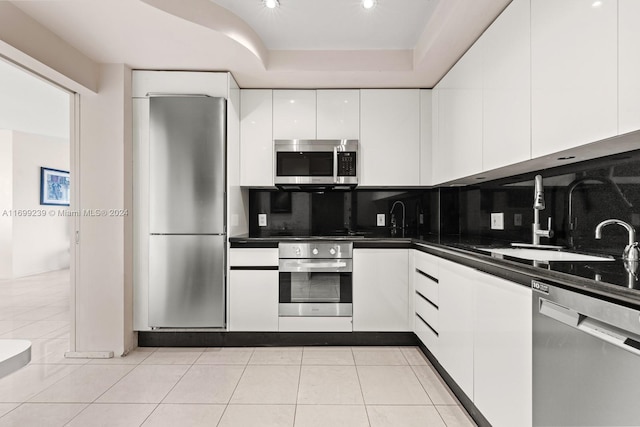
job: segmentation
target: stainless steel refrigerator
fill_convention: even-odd
[[[225,214],[226,178],[226,102],[224,98],[185,95],[181,96],[150,96],[150,221],[149,254],[149,326],[153,328],[192,328],[225,327],[225,261],[226,233]]]

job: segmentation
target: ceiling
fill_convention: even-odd
[[[380,0],[373,10],[364,10],[357,0],[280,0],[281,6],[274,10],[266,9],[259,0],[41,0],[10,2],[88,57],[99,63],[123,63],[138,69],[231,71],[242,88],[308,88],[433,87],[511,0]]]
[[[380,0],[375,8],[367,10],[363,8],[360,0],[280,0],[281,6],[275,9],[269,9],[263,6],[260,0],[210,0],[227,9],[245,21],[258,35],[269,50],[366,50],[389,49],[413,49],[437,3],[444,0]]]

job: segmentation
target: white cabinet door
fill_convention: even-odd
[[[485,274],[479,273],[473,289],[475,295],[474,368],[474,404],[494,427],[532,426],[532,289]]]
[[[229,279],[229,331],[278,331],[278,300],[279,296],[278,281],[278,270],[235,270],[231,269]]]
[[[431,90],[421,90],[420,93],[420,186],[430,186],[432,183],[432,150],[433,128],[433,102]]]
[[[481,69],[482,63],[481,38],[466,53],[438,85],[438,132],[433,153],[433,164],[434,184],[438,184],[475,174],[482,171],[482,77]]]
[[[514,0],[483,34],[482,39],[483,53],[482,64],[483,86],[482,167],[484,171],[491,170],[530,159],[531,149],[530,109],[531,103],[530,16],[530,0]]]
[[[316,139],[316,90],[273,90],[273,139]]]
[[[133,98],[146,97],[153,93],[174,94],[201,94],[216,97],[228,98],[229,94],[229,73],[225,72],[170,71],[133,70],[132,75],[132,94]]]
[[[618,108],[617,23],[618,17],[617,0],[533,0],[531,6],[532,112],[532,157],[535,158],[603,139],[617,134]]]
[[[619,133],[622,134],[640,129],[640,56],[637,52],[640,52],[640,2],[636,0],[618,0],[618,17],[619,69]]]
[[[241,146],[240,159],[241,185],[257,187],[266,186],[273,186],[274,171],[272,125],[273,116],[272,111],[273,100],[271,90],[258,89],[260,90],[249,89],[251,90],[241,90],[241,117],[240,142]]]
[[[409,261],[409,250],[403,249],[354,249],[353,254],[353,331],[413,331],[413,315],[410,316]]]
[[[439,308],[438,312],[439,318],[438,352],[440,363],[470,399],[474,400],[474,323],[473,285],[478,274],[475,270],[441,259],[439,263]]]
[[[420,185],[420,96],[418,89],[362,89],[360,93],[360,171],[360,186],[415,186]]]
[[[360,133],[360,90],[317,90],[316,94],[317,98],[317,133],[316,137],[319,139],[359,139]]]

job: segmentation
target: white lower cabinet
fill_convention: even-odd
[[[409,260],[409,249],[354,249],[353,254],[353,331],[412,331],[413,315],[410,317]]]
[[[278,270],[230,270],[230,279],[229,330],[234,331],[278,331]]]
[[[532,289],[459,264],[415,250],[413,256],[414,270],[411,274],[415,291],[415,321],[414,332],[493,427],[530,427],[532,423]]]
[[[442,259],[439,262],[439,313],[438,360],[445,369],[471,401],[474,397],[473,371],[474,367],[474,318],[473,311],[474,307],[473,288],[477,271]]]
[[[532,289],[486,274],[478,273],[474,288],[475,303],[474,338],[474,403],[494,427],[532,426]]]
[[[278,248],[260,248],[238,249],[230,249],[230,268],[228,284],[229,294],[228,302],[230,331],[278,331],[279,276],[277,268],[278,264]]]

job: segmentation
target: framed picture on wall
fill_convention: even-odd
[[[40,205],[50,205],[69,206],[70,200],[70,175],[68,171],[54,169],[41,167],[40,196]]]

